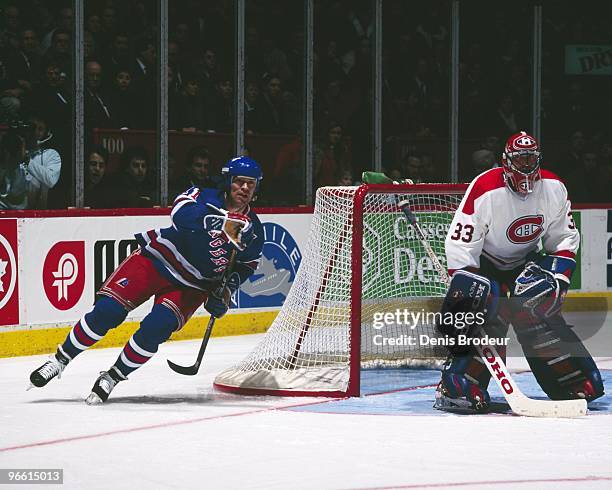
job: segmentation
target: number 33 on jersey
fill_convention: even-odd
[[[445,244],[449,271],[470,267],[479,269],[481,254],[489,259],[498,269],[509,270],[523,264],[528,253],[543,249],[548,253],[573,258],[579,246],[579,234],[571,217],[571,207],[565,186],[556,175],[545,170],[541,170],[541,178],[534,183],[533,191],[527,199],[523,199],[505,185],[503,168],[493,168],[479,175],[470,185],[451,223]]]

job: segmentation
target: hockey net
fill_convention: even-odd
[[[441,299],[446,290],[415,233],[397,205],[399,198],[408,197],[412,209],[440,261],[445,265],[444,242],[450,222],[467,186],[460,184],[419,184],[415,185],[363,185],[359,187],[326,187],[318,189],[307,248],[293,285],[277,317],[261,342],[243,361],[219,374],[214,381],[218,389],[246,394],[264,394],[317,396],[358,396],[361,368],[404,367],[439,367],[446,355],[443,347],[432,345],[437,335],[427,313],[439,311]]]

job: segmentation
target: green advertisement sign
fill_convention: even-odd
[[[364,215],[363,274],[363,299],[406,297],[423,297],[445,295],[446,287],[441,280],[424,248],[417,236],[413,226],[409,224],[403,215],[386,213]],[[444,248],[444,242],[454,213],[441,211],[417,213],[420,225],[442,266],[446,268],[446,258]],[[576,270],[572,278],[570,289],[581,289],[581,249],[576,256]],[[573,218],[577,228],[581,230],[581,212],[573,211]]]

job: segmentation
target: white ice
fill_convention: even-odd
[[[66,369],[62,378],[41,389],[25,390],[30,371],[42,363],[47,356],[0,359],[0,468],[63,468],[65,489],[171,489],[212,488],[310,489],[433,488],[612,488],[612,415],[600,414],[574,420],[536,419],[502,415],[470,416],[402,415],[314,413],[287,409],[292,406],[318,402],[322,399],[246,397],[214,392],[211,384],[215,374],[245,356],[262,336],[212,338],[199,374],[195,377],[181,376],[168,369],[166,358],[185,365],[193,363],[200,343],[196,340],[163,344],[158,354],[126,382],[119,384],[105,406],[87,406],[83,402],[100,370],[110,367],[120,349],[91,350],[81,355]],[[611,369],[610,359],[599,366]],[[334,401],[328,401],[332,413]]]

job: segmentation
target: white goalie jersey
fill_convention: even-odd
[[[480,268],[480,256],[487,257],[499,270],[509,270],[522,265],[530,252],[543,250],[548,253],[573,259],[579,247],[580,236],[572,218],[571,207],[565,186],[555,174],[545,170],[541,170],[541,179],[536,182],[532,193],[524,200],[505,185],[502,168],[493,168],[479,175],[471,182],[450,226],[445,244],[449,273],[461,268]]]

